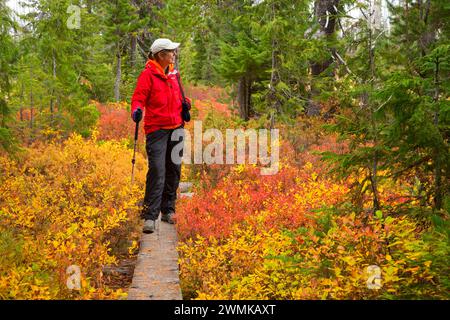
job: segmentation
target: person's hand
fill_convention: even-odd
[[[132,117],[133,121],[137,123],[138,122],[142,120],[142,116],[143,114],[141,108],[138,108],[133,112]]]
[[[186,99],[184,102],[182,102],[183,107],[186,108],[188,109],[186,110],[191,110],[191,105],[190,101]]]
[[[191,118],[190,114],[190,111],[189,111],[191,107],[190,103],[186,100],[182,102],[182,110],[181,114],[183,121],[188,122],[189,122]]]

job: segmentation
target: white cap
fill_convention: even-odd
[[[173,50],[177,48],[181,44],[179,43],[175,43],[168,39],[160,38],[161,39],[156,39],[153,43],[150,49],[151,53],[154,54],[162,50]]]

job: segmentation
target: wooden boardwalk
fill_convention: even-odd
[[[178,264],[178,255],[176,249],[177,244],[176,231],[174,226],[159,220],[156,223],[156,231],[151,234],[142,234],[139,252],[131,286],[128,293],[128,300],[181,300],[182,296],[179,283]]]
[[[178,255],[176,248],[177,246],[177,235],[175,226],[161,221],[161,214],[156,223],[156,231],[151,234],[142,234],[140,242],[140,248],[133,276],[133,280],[128,292],[128,300],[182,300],[182,295],[179,280]],[[192,193],[187,192],[192,184],[180,184],[180,198],[185,197],[191,197]]]

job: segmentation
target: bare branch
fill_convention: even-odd
[[[379,111],[382,107],[390,101],[392,97],[392,93],[389,98],[378,107],[375,111],[375,112]]]
[[[332,53],[332,57],[336,56],[337,59],[345,66],[348,73],[353,75],[355,76],[354,74],[349,68],[347,64],[339,54],[337,51],[336,52]]]
[[[362,13],[366,20],[368,20],[368,18],[365,12],[360,8],[359,9],[361,13]]]

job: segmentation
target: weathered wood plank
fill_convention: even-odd
[[[182,300],[182,296],[179,281],[178,258],[178,254],[176,250],[177,242],[177,236],[175,226],[161,221],[159,218],[156,224],[156,231],[151,234],[142,234],[139,252],[131,286],[128,293],[128,300]]]

